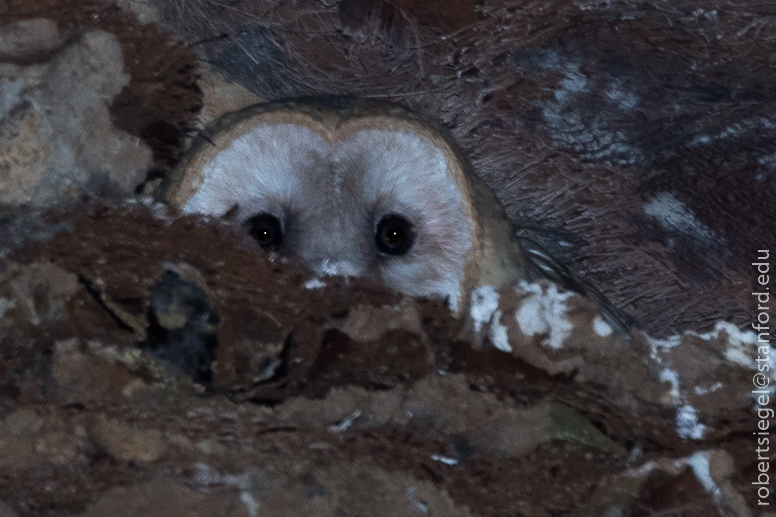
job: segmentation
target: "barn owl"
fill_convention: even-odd
[[[543,277],[569,282],[573,277],[540,248],[522,243],[498,199],[473,172],[467,158],[442,129],[397,105],[361,99],[335,97],[306,99],[254,105],[222,117],[207,127],[204,138],[198,138],[161,190],[163,199],[184,214],[197,214],[236,221],[261,249],[298,260],[318,274],[364,277],[411,296],[446,298],[453,312],[460,312],[472,290],[481,286],[500,287],[506,283]]]

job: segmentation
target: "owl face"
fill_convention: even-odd
[[[195,144],[167,188],[166,199],[186,214],[200,214],[216,218],[227,217],[253,238],[259,248],[299,260],[316,273],[365,277],[407,294],[447,298],[454,309],[458,306],[480,249],[475,211],[464,163],[443,136],[395,107],[377,113],[357,107],[333,108],[322,104],[285,104],[255,106],[225,117],[210,128],[210,141]]]

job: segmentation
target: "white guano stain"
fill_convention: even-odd
[[[429,510],[428,506],[424,501],[416,500],[416,495],[418,491],[418,488],[413,486],[406,489],[406,497],[408,501],[412,503],[414,507],[421,511],[423,513],[428,514]]]
[[[714,500],[718,504],[722,494],[719,487],[712,477],[710,469],[710,459],[711,453],[707,451],[695,453],[686,459],[686,464],[692,468],[694,474],[705,490]]]
[[[610,336],[613,332],[612,327],[598,314],[593,320],[593,328],[597,335],[602,337],[606,337]]]
[[[474,324],[475,331],[479,332],[484,326],[490,322],[493,317],[494,312],[497,310],[499,302],[499,295],[495,288],[488,285],[478,287],[472,291],[471,298],[470,316]]]
[[[756,371],[758,366],[755,357],[757,350],[757,345],[770,347],[768,362],[771,371],[776,371],[776,354],[773,349],[768,343],[758,343],[757,335],[751,331],[743,331],[733,324],[725,321],[717,321],[713,330],[705,333],[686,331],[681,335],[673,335],[664,340],[660,340],[645,336],[650,345],[650,359],[662,366],[661,350],[668,350],[680,345],[683,337],[693,336],[705,341],[719,340],[723,331],[726,338],[724,356],[726,360]],[[678,435],[686,439],[701,440],[709,429],[699,422],[697,409],[686,403],[686,396],[681,387],[681,377],[679,372],[665,366],[661,371],[659,380],[671,384],[668,394],[677,408],[676,422]],[[691,388],[696,395],[704,395],[717,391],[723,387],[722,383],[716,382],[709,387],[697,386]],[[771,393],[776,388],[770,387]]]
[[[515,319],[519,326],[522,333],[528,336],[547,334],[547,338],[543,340],[543,344],[555,349],[560,349],[573,328],[572,323],[567,318],[567,311],[566,300],[574,294],[570,292],[559,292],[557,286],[550,284],[545,292],[542,285],[522,282],[519,285],[521,291],[532,294],[522,302],[515,315]]]
[[[697,395],[704,395],[715,392],[722,388],[723,384],[718,381],[713,384],[709,387],[695,386],[693,391]]]
[[[253,496],[253,495],[248,492],[244,491],[240,493],[240,500],[245,506],[250,516],[251,517],[258,517],[259,504]]]
[[[756,333],[750,330],[743,331],[731,322],[723,321],[717,321],[713,330],[705,333],[699,333],[691,331],[685,331],[683,336],[694,336],[705,341],[716,340],[720,338],[720,333],[724,332],[727,337],[724,355],[725,359],[755,371],[759,370],[755,358],[758,346],[765,346],[769,348],[768,361],[770,371],[776,371],[776,352],[768,342],[758,343],[758,338]],[[675,334],[664,341],[648,338],[651,344],[660,346],[664,343],[668,343],[669,348],[679,344],[681,336]]]
[[[316,277],[309,280],[304,284],[304,289],[308,290],[312,290],[324,288],[327,285],[321,279]]]
[[[195,474],[193,480],[194,484],[206,489],[214,485],[223,485],[235,487],[240,491],[239,499],[245,506],[250,517],[258,517],[259,504],[251,492],[254,485],[253,480],[248,472],[241,475],[221,474],[214,468],[204,463],[200,462],[195,464]]]
[[[681,437],[685,439],[689,438],[695,440],[700,440],[704,437],[707,430],[707,427],[698,421],[698,413],[697,409],[689,405],[684,405],[679,408],[676,416],[677,434]]]
[[[674,370],[666,368],[667,369],[662,370],[659,378],[661,382],[668,382],[671,386],[669,393],[673,403],[675,404],[679,402],[681,398],[681,393],[680,386],[679,377],[678,373]]]
[[[459,462],[457,459],[449,457],[436,454],[434,454],[429,457],[434,461],[437,461],[445,464],[449,466],[456,466]]]
[[[472,320],[475,332],[481,332],[487,325],[487,334],[490,341],[496,348],[507,353],[512,353],[512,348],[509,342],[507,328],[499,322],[503,312],[498,310],[499,302],[499,295],[495,288],[488,285],[478,287],[472,291],[469,315]]]
[[[500,321],[503,312],[497,309],[494,313],[489,329],[488,334],[489,339],[496,348],[504,352],[509,353],[513,351],[512,347],[509,342],[507,329]]]
[[[362,413],[360,410],[357,410],[352,413],[343,419],[339,424],[335,425],[329,426],[328,431],[332,433],[343,433],[352,427],[355,420],[359,418]]]

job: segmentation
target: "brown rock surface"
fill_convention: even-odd
[[[12,252],[5,273],[17,290],[2,293],[3,300],[13,300],[2,321],[17,330],[0,337],[2,380],[0,498],[20,515],[76,514],[219,515],[418,515],[600,515],[617,507],[625,515],[642,515],[642,509],[681,511],[682,515],[754,516],[746,490],[752,474],[750,428],[755,419],[748,390],[752,353],[744,336],[723,325],[714,335],[686,334],[670,343],[654,341],[637,332],[628,338],[611,332],[585,299],[560,293],[547,283],[505,287],[490,315],[479,313],[486,337],[477,346],[461,340],[464,322],[454,319],[440,302],[407,299],[351,279],[323,278],[324,286],[310,284],[308,273],[266,259],[253,244],[219,224],[205,225],[191,218],[174,219],[151,209],[93,207],[69,213],[74,229]],[[519,317],[542,306],[547,326]],[[492,346],[506,334],[509,353]],[[36,314],[37,325],[23,324]]]

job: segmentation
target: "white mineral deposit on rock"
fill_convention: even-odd
[[[569,335],[573,329],[573,324],[567,319],[567,311],[566,300],[575,293],[559,291],[557,286],[553,284],[545,284],[546,290],[541,284],[520,282],[520,289],[532,295],[523,301],[515,316],[520,329],[525,335],[530,336],[541,334],[549,335],[544,342],[548,346],[555,349],[560,349],[564,341]]]
[[[469,313],[474,325],[475,332],[478,332],[493,318],[494,312],[498,307],[499,301],[499,296],[494,287],[487,285],[479,287],[472,291],[471,296],[471,305]]]
[[[599,315],[594,318],[593,323],[593,327],[596,334],[602,337],[606,337],[610,336],[613,332],[612,327]]]

